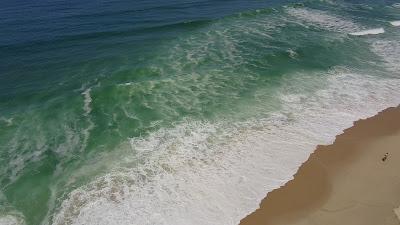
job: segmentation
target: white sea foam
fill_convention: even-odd
[[[301,90],[312,81],[303,76],[293,75],[286,78],[280,92],[283,109],[266,118],[234,123],[225,122],[215,123],[188,121],[171,128],[162,129],[147,136],[130,140],[131,148],[118,153],[121,157],[119,161],[105,159],[104,163],[124,165],[106,175],[81,188],[75,189],[63,203],[60,210],[54,218],[54,224],[107,224],[208,225],[238,224],[240,219],[258,207],[259,202],[267,192],[277,188],[292,178],[296,171],[318,144],[331,144],[336,135],[352,125],[353,121],[372,116],[382,109],[400,104],[399,79],[382,78],[360,74],[344,69],[337,68],[326,75],[325,85],[316,80],[314,85],[323,85],[318,91],[308,93]],[[124,166],[132,164],[131,168]]]
[[[400,21],[392,21],[389,23],[393,26],[400,26]]]
[[[24,225],[25,223],[23,219],[18,217],[14,215],[3,215],[5,216],[0,215],[0,225]]]
[[[0,225],[15,225],[19,224],[17,219],[11,216],[8,215],[4,217],[0,217]]]
[[[82,94],[84,97],[84,104],[83,106],[84,114],[87,118],[89,125],[83,131],[83,137],[81,151],[82,151],[86,148],[90,135],[90,131],[94,128],[94,124],[90,117],[89,117],[92,110],[91,106],[92,98],[90,94],[91,90],[91,88],[87,88]]]
[[[9,205],[6,197],[2,191],[0,190],[0,216],[0,225],[24,225],[25,223],[23,215],[19,212],[13,209],[13,207]]]
[[[6,126],[10,126],[13,125],[13,118],[0,117],[0,121],[4,121],[2,122],[6,123]]]
[[[85,90],[82,94],[84,97],[84,104],[83,109],[85,113],[86,116],[90,114],[91,110],[92,112],[91,105],[92,99],[90,94],[91,88],[89,88]]]
[[[400,66],[400,40],[396,39],[390,40],[383,39],[375,41],[372,44],[372,50],[378,55],[385,61],[386,69],[394,73],[395,74],[399,72]]]
[[[314,9],[306,8],[288,8],[287,10],[288,14],[295,17],[307,25],[314,25],[324,29],[337,32],[346,33],[353,32],[361,29],[359,25],[348,19],[342,17],[338,15],[334,15],[324,11]]]
[[[288,49],[287,52],[288,53],[290,58],[295,59],[298,57],[298,53],[292,49]]]
[[[382,28],[376,28],[378,29],[373,29],[365,30],[356,32],[348,33],[351,35],[355,36],[359,36],[372,35],[381,34],[385,32],[386,31]]]

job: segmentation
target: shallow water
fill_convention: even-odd
[[[0,10],[0,70],[0,224],[222,224],[238,224],[239,220],[256,208],[265,193],[282,185],[289,180],[318,144],[328,144],[355,120],[371,116],[383,109],[400,104],[400,30],[393,23],[400,20],[400,8],[395,1],[300,1],[229,1],[136,1],[68,2],[60,0],[39,2],[23,1],[5,1]]]

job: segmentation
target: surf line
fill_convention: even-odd
[[[357,36],[372,35],[381,34],[385,32],[386,31],[382,28],[376,28],[378,29],[373,29],[361,31],[357,32],[349,33],[350,35]]]

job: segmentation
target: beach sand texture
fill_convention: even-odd
[[[241,225],[291,224],[302,225],[342,225],[346,224],[357,225],[400,225],[399,214],[400,194],[400,108],[390,108],[371,118],[355,122],[354,126],[344,131],[344,133],[338,136],[333,144],[328,146],[320,146],[300,168],[293,180],[289,181],[286,185],[269,193],[261,203],[260,208],[242,220]]]

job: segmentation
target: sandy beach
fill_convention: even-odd
[[[267,194],[266,198],[260,203],[260,208],[242,220],[241,225],[291,224],[302,225],[316,224],[321,225],[345,224],[358,225],[391,225],[400,224],[400,209],[395,209],[400,207],[400,108],[389,108],[371,118],[355,122],[354,126],[344,131],[344,133],[338,136],[333,144],[328,146],[318,146],[316,150],[304,164],[300,167],[293,180],[289,181],[286,185]]]

